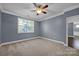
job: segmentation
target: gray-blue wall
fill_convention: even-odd
[[[0,13],[0,44],[1,42],[1,11]]]
[[[79,8],[76,8],[76,9],[66,12],[61,16],[58,16],[44,21],[40,22],[40,36],[46,37],[50,39],[53,39],[64,42],[65,44],[66,42],[66,17],[74,16],[75,15],[79,15]],[[71,31],[67,34],[72,35],[74,33]]]
[[[41,31],[40,36],[50,38],[48,39],[52,39],[64,42],[65,44],[66,42],[66,17],[63,15],[59,16],[57,16],[57,17],[46,20],[41,22],[40,25]]]
[[[68,23],[68,36],[73,36],[73,23]]]
[[[4,42],[8,42],[17,40],[24,39],[28,38],[35,37],[39,36],[39,22],[35,21],[34,24],[35,22],[34,26],[35,24],[34,33],[24,33],[18,34],[17,31],[17,27],[18,17],[16,16],[4,13],[2,13],[2,44]]]

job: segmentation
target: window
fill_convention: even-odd
[[[34,21],[28,20],[22,18],[18,18],[18,33],[27,33],[34,32]]]
[[[76,28],[79,28],[79,25],[77,23]]]

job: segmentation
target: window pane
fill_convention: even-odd
[[[34,32],[34,21],[28,21],[28,25],[26,26],[28,26],[28,30],[26,31],[30,32]]]
[[[18,18],[18,33],[25,33],[30,32],[34,32],[34,21],[26,20],[27,19]]]

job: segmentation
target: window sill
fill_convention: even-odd
[[[24,34],[31,33],[35,33],[33,32],[27,32],[25,33],[17,33],[20,34]]]

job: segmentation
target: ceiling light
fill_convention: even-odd
[[[38,8],[37,8],[36,12],[39,14],[42,13],[42,9]]]
[[[76,28],[79,28],[79,25],[76,25]]]

